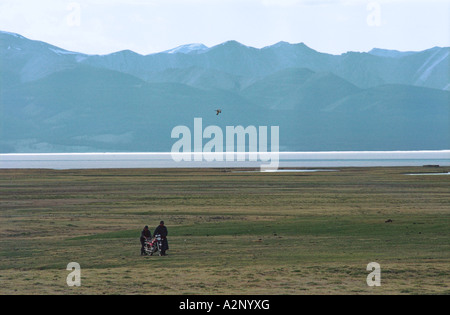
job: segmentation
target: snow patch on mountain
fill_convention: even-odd
[[[80,53],[68,51],[58,49],[50,48],[48,49],[59,55],[77,55]]]
[[[24,37],[18,34],[10,32],[4,31],[0,31],[0,34],[3,34],[11,36],[22,39],[26,39]]]
[[[431,56],[430,56],[417,72],[420,76],[418,80],[416,80],[415,84],[425,81],[430,75],[436,66],[449,56],[449,52],[444,52],[440,57],[439,55],[440,51],[438,50]]]
[[[162,53],[174,54],[178,53],[187,54],[193,53],[193,52],[197,53],[201,53],[206,52],[209,48],[206,46],[202,44],[198,43],[194,43],[190,44],[179,46],[170,50],[165,51]]]

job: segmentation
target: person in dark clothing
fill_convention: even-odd
[[[158,235],[157,234],[161,235],[161,241],[162,243],[160,255],[163,256],[167,255],[166,254],[166,250],[170,249],[169,248],[167,238],[168,233],[167,228],[164,224],[164,221],[161,221],[159,226],[155,228],[154,235]]]
[[[147,239],[151,239],[151,233],[148,227],[149,226],[145,226],[141,233],[140,239],[141,245],[141,255],[144,255],[145,253],[144,246],[145,248],[145,242]]]

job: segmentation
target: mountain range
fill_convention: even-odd
[[[351,52],[335,55],[318,52],[302,43],[294,44],[283,42],[257,50],[232,40],[210,48],[202,44],[189,44],[159,53],[143,55],[127,50],[105,55],[92,55],[69,51],[40,41],[31,40],[14,33],[0,32],[0,153],[29,152],[146,152],[169,151],[175,140],[171,138],[171,130],[178,125],[185,125],[192,128],[195,116],[203,118],[203,125],[232,126],[280,126],[280,151],[366,150],[437,150],[450,148],[449,108],[450,104],[450,47],[437,47],[417,52],[404,52],[375,48],[368,52]],[[215,110],[221,108],[222,114],[216,115]]]

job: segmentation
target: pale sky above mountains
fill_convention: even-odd
[[[368,51],[374,47],[407,51],[416,51],[438,46],[450,46],[450,1],[446,0],[236,0],[24,0],[0,0],[0,30],[18,33],[31,39],[41,40],[68,50],[92,54],[105,54],[125,49],[129,49],[141,54],[148,54],[167,50],[187,43],[202,43],[210,47],[229,40],[236,40],[246,45],[259,48],[271,45],[281,41],[293,43],[303,42],[310,47],[322,52],[338,54],[348,51]]]

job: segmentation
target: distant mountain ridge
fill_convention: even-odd
[[[194,117],[204,117],[204,124],[214,124],[224,128],[228,125],[280,125],[280,149],[292,151],[313,150],[373,150],[448,149],[450,145],[449,125],[450,87],[449,47],[435,47],[421,52],[402,52],[376,48],[366,53],[350,52],[338,55],[317,52],[304,44],[292,44],[281,42],[260,49],[247,46],[233,40],[211,47],[200,44],[183,45],[167,51],[148,55],[141,55],[129,50],[125,50],[105,55],[92,55],[69,51],[46,43],[27,39],[21,35],[0,31],[0,152],[170,151],[173,141],[170,137],[171,129],[180,124],[191,125]],[[223,112],[218,118],[213,112],[221,107]]]
[[[194,67],[221,71],[234,75],[263,78],[262,77],[286,68],[308,68],[317,72],[331,72],[362,88],[371,87],[381,84],[407,84],[448,90],[450,82],[448,73],[450,56],[450,47],[436,47],[420,52],[403,52],[375,48],[367,53],[350,52],[340,55],[334,55],[318,52],[308,47],[304,43],[296,44],[281,42],[259,49],[247,46],[235,41],[229,41],[209,48],[202,44],[187,44],[164,52],[145,55],[141,55],[129,50],[121,51],[105,55],[91,55],[69,51],[38,41],[29,40],[19,34],[0,32],[1,60],[8,61],[13,53],[13,60],[18,61],[22,50],[32,51],[35,56],[23,55],[28,61],[21,70],[21,81],[30,81],[71,66],[73,67],[80,63],[131,74],[145,80],[151,80],[151,77],[169,69],[184,69]],[[54,59],[49,61],[46,57]]]

